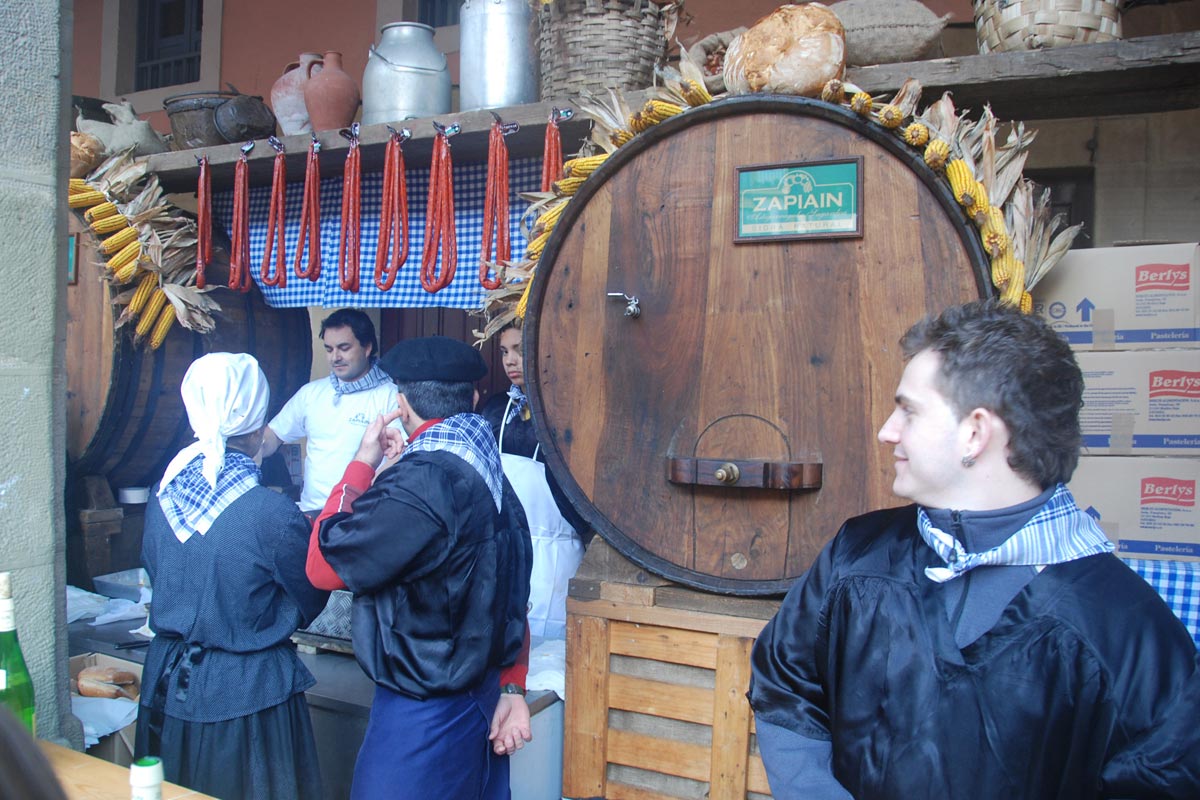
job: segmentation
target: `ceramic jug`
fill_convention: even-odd
[[[304,98],[312,129],[316,131],[345,128],[353,122],[360,100],[358,83],[342,69],[342,53],[334,51],[325,51],[320,70],[315,69],[317,62],[310,63],[307,71],[308,77],[304,84]]]
[[[271,106],[279,125],[280,132],[284,135],[289,135],[311,131],[312,129],[304,98],[304,84],[308,79],[310,72],[319,72],[322,58],[320,53],[300,53],[298,61],[287,64],[281,76],[273,85],[270,94]]]
[[[363,124],[390,122],[413,118],[431,117],[449,112],[451,108],[451,81],[446,58],[434,43],[432,27],[418,23],[398,22],[383,26],[378,47],[371,46],[363,80]]]

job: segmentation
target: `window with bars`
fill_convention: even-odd
[[[419,0],[417,21],[435,28],[459,24],[459,16],[460,0]]]
[[[135,91],[140,91],[195,82],[200,78],[203,0],[138,0],[138,33],[135,72]]]

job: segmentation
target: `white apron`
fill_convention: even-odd
[[[548,486],[544,464],[536,460],[540,444],[535,449],[533,458],[503,452],[503,438],[512,403],[510,398],[502,419],[499,440],[503,470],[523,506],[530,529],[533,555],[530,588],[530,607],[528,618],[531,635],[546,638],[564,638],[566,628],[566,599],[569,580],[573,577],[583,557],[584,547],[574,529],[561,513]]]

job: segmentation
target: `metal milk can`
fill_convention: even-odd
[[[382,26],[380,45],[370,47],[362,84],[362,124],[372,124],[435,116],[451,111],[451,80],[445,56],[434,43],[432,27],[414,22],[397,22]]]
[[[539,101],[535,18],[528,0],[464,0],[460,10],[460,106],[462,110],[525,104]]]

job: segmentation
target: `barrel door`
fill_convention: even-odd
[[[566,492],[595,530],[626,556],[672,580],[712,591],[749,595],[779,593],[803,572],[846,517],[902,502],[891,494],[892,453],[874,437],[889,413],[903,364],[897,342],[907,326],[924,315],[989,293],[985,258],[976,236],[942,182],[897,137],[834,106],[795,98],[739,98],[696,109],[653,128],[615,153],[570,203],[542,258],[526,324],[527,380],[543,449]],[[836,163],[857,163],[860,230],[748,240],[737,222],[746,184],[739,173]]]

